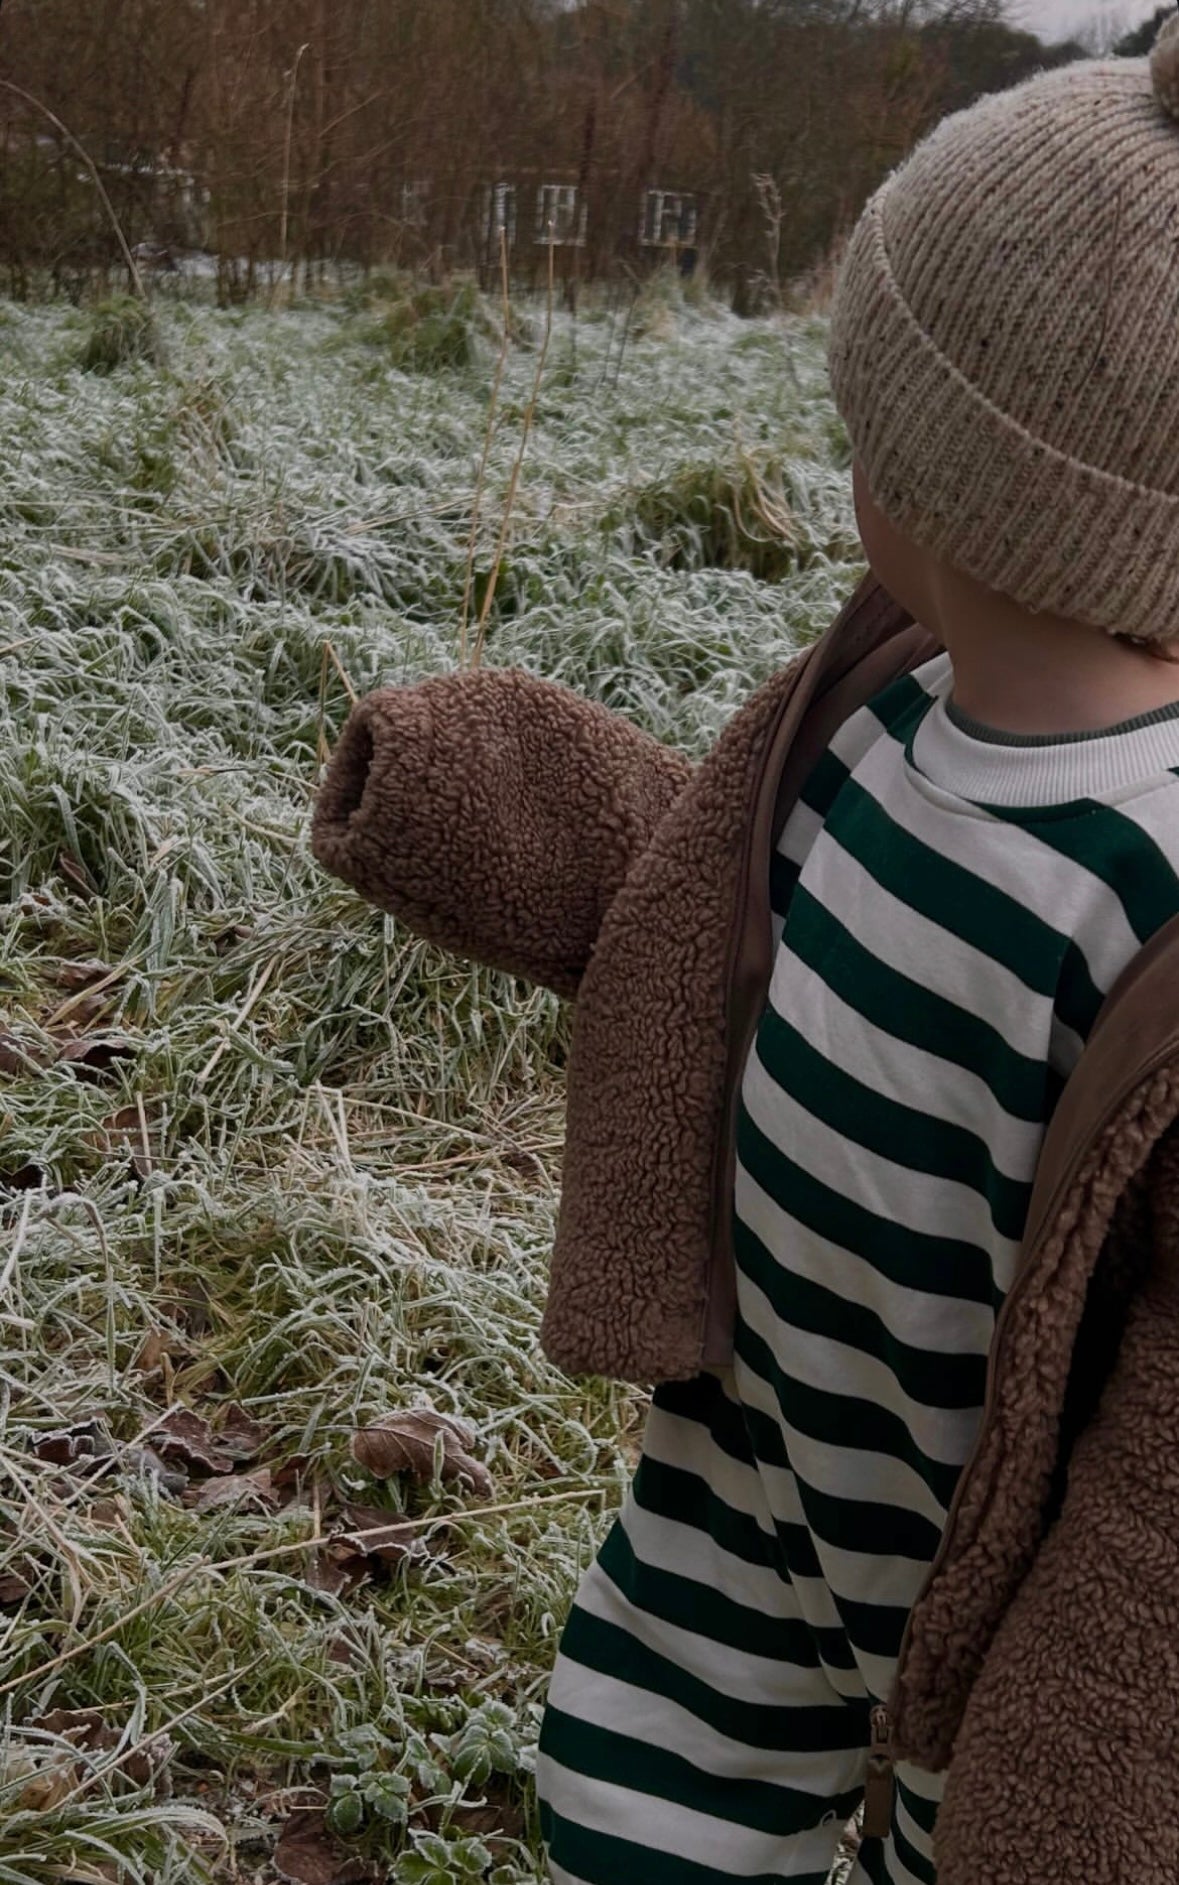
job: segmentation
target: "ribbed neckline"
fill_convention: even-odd
[[[1009,735],[971,720],[950,704],[954,673],[948,655],[939,656],[919,670],[916,676],[933,699],[909,742],[909,758],[919,773],[935,788],[978,804],[1017,808],[1050,807],[1087,799],[1105,799],[1147,786],[1179,767],[1179,703],[1094,732],[1055,737]]]
[[[1120,722],[1104,728],[1064,734],[1022,735],[995,729],[963,713],[949,698],[944,701],[944,711],[951,724],[975,741],[1010,748],[1034,748],[1060,746],[1101,739],[1115,738],[1179,717],[1179,700],[1169,705]]]

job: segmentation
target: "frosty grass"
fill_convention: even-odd
[[[535,1341],[557,1199],[568,1013],[554,996],[427,949],[320,872],[307,851],[308,809],[324,755],[357,692],[452,669],[496,345],[480,335],[475,366],[420,375],[395,371],[369,310],[345,302],[271,312],[173,304],[160,314],[162,356],[84,372],[88,313],[0,306],[0,670],[6,714],[0,780],[0,1881],[275,1879],[268,1855],[293,1810],[319,1802],[393,1880],[536,1879],[538,1842],[527,1777],[544,1685],[564,1611],[633,1465],[643,1407],[637,1391],[564,1379]],[[756,686],[830,618],[859,575],[844,442],[826,390],[821,321],[743,322],[664,292],[648,319],[603,307],[556,323],[483,658],[566,682],[697,757]],[[173,1458],[163,1479],[149,1430],[176,1403],[217,1421],[234,1401],[262,1424],[264,1462],[304,1461],[282,1505],[194,1506],[205,1476]],[[369,1477],[348,1454],[356,1428],[415,1402],[466,1418],[495,1493]],[[341,1498],[423,1519],[416,1556],[336,1594],[311,1587],[305,1540],[339,1525]],[[475,546],[474,597],[483,598],[536,363],[535,338],[509,354]],[[794,547],[780,582],[750,572],[782,558],[757,521],[788,516]],[[52,1712],[95,1708],[105,1744]]]

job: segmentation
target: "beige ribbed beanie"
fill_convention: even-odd
[[[1043,74],[944,121],[873,197],[855,230],[839,280],[832,320],[829,363],[836,400],[876,504],[901,532],[932,553],[1034,610],[1060,613],[1108,630],[1155,641],[1179,639],[1179,18],[1167,25],[1151,59],[1086,62]]]

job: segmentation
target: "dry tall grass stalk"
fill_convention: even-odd
[[[298,49],[293,66],[287,103],[281,195],[280,250],[277,276],[271,290],[270,305],[273,306],[277,292],[285,276],[288,238],[290,178],[293,118],[300,64],[309,47],[309,42],[304,42]]]
[[[490,398],[487,422],[473,496],[460,624],[460,666],[467,666],[467,640],[470,606],[473,588],[479,514],[487,466],[495,431],[499,399],[511,338],[511,307],[506,226],[500,230],[500,258],[503,331]]]
[[[479,667],[489,618],[502,566],[522,468],[537,409],[544,370],[553,328],[555,247],[553,224],[549,224],[547,303],[545,328],[529,399],[523,417],[520,442],[510,479],[495,557],[482,604],[470,665],[474,668]]]
[[[127,266],[134,293],[141,299],[147,301],[147,292],[133,254],[97,168],[86,149],[58,116],[40,100],[11,81],[0,78],[0,87],[40,112],[63,136],[85,165],[113,228]]]

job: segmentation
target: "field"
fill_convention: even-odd
[[[547,1669],[573,1587],[622,1491],[642,1424],[639,1392],[560,1376],[535,1341],[558,1192],[568,1012],[555,997],[429,950],[318,871],[306,845],[312,791],[354,693],[455,667],[466,591],[487,622],[482,659],[558,678],[698,756],[752,689],[829,619],[859,573],[844,439],[826,390],[821,319],[741,322],[658,281],[633,305],[559,316],[543,353],[544,309],[516,320],[501,350],[495,308],[410,306],[395,283],[319,305],[229,311],[176,301],[142,328],[126,310],[0,309],[0,1166],[0,1882],[70,1880],[527,1881],[540,1877],[528,1774]]]

